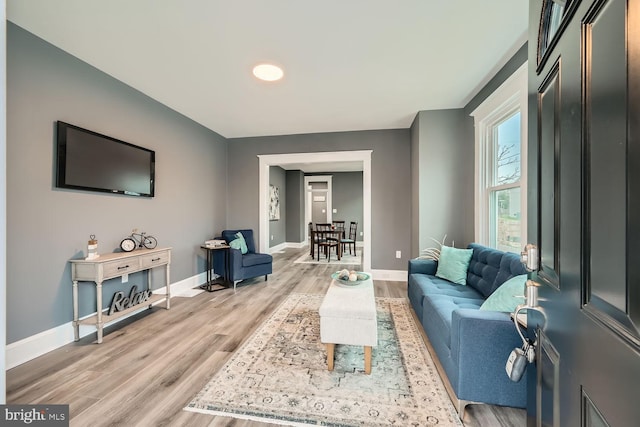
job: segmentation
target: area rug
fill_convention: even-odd
[[[359,254],[361,251],[360,247],[355,256],[348,253],[343,254],[340,260],[338,260],[336,255],[333,252],[329,261],[321,254],[319,262],[316,254],[316,258],[312,258],[307,252],[294,261],[294,263],[303,264],[317,264],[324,265],[328,264],[345,265],[361,265],[361,257]]]
[[[378,322],[378,346],[373,349],[371,375],[364,374],[363,347],[336,345],[334,371],[327,371],[325,346],[319,342],[319,309],[323,295],[291,294],[270,317],[235,353],[188,405],[185,410],[208,414],[253,420],[280,425],[365,426],[462,426],[412,318],[408,304],[404,298],[376,298]]]

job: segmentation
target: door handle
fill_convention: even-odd
[[[538,301],[538,291],[540,284],[532,280],[527,280],[525,290],[525,304],[527,308],[532,308],[536,309],[539,308]]]
[[[538,249],[536,245],[532,244],[527,244],[524,249],[521,253],[521,261],[525,266],[528,271],[533,271],[538,270]]]
[[[522,367],[523,359],[530,363],[535,362],[535,348],[538,340],[533,341],[525,337],[518,323],[518,316],[521,310],[525,310],[529,311],[534,310],[540,313],[543,319],[543,324],[537,327],[544,330],[547,320],[546,315],[542,307],[539,306],[538,292],[540,284],[532,280],[527,280],[525,291],[525,303],[516,307],[516,309],[513,314],[513,319],[516,330],[523,343],[522,349],[517,348],[512,351],[507,363],[507,372],[512,380],[517,382],[521,378],[524,368]]]

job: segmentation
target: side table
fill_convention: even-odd
[[[211,246],[201,245],[201,248],[206,251],[206,282],[199,287],[209,292],[213,292],[228,289],[231,285],[228,279],[228,273],[230,269],[230,261],[229,252],[230,246],[226,245]],[[213,279],[212,275],[213,263],[213,259],[215,251],[222,251],[224,256],[224,274],[217,278]]]

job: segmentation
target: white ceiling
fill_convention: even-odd
[[[227,138],[357,130],[408,128],[419,110],[462,108],[525,41],[528,16],[528,2],[524,0],[329,0],[317,1],[291,0],[54,0],[7,0],[7,15],[9,20],[75,56]],[[251,74],[252,66],[265,60],[283,66],[285,77],[280,83],[259,82]]]

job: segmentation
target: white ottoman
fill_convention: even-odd
[[[375,299],[373,287],[373,281],[369,279],[356,286],[347,286],[333,280],[324,298],[319,310],[320,320],[320,332],[321,342],[326,344],[328,369],[333,371],[334,363],[334,352],[335,344],[340,344],[364,346],[364,354],[365,374],[371,374],[371,355],[372,347],[377,345],[377,321]]]

